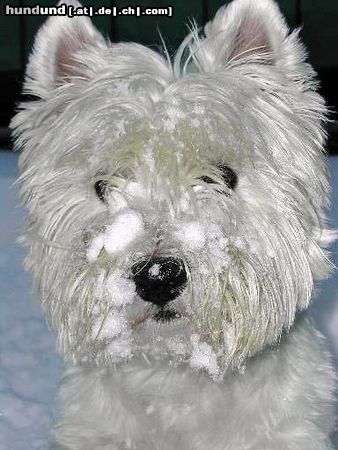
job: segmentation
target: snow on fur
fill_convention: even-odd
[[[104,235],[104,247],[106,251],[110,254],[118,252],[122,250],[127,246],[131,244],[142,232],[144,228],[141,214],[131,210],[127,210],[120,213],[114,220],[113,224],[108,226]]]
[[[120,334],[124,330],[125,330],[127,325],[124,317],[120,312],[114,311],[116,312],[108,314],[105,316],[99,316],[96,320],[92,328],[92,335],[93,339],[106,339],[112,338]]]
[[[206,239],[204,227],[200,223],[196,222],[188,222],[190,223],[182,224],[176,228],[175,237],[181,242],[183,246],[190,250],[198,250],[202,248],[205,244]]]
[[[133,281],[122,276],[122,272],[118,270],[107,276],[106,285],[106,291],[110,298],[112,303],[118,307],[124,305],[132,303],[135,297],[136,293],[135,285]]]
[[[87,258],[89,262],[95,261],[103,248],[109,254],[118,253],[133,242],[136,238],[140,236],[144,228],[141,214],[131,210],[122,210],[115,218],[112,224],[107,226],[104,232],[99,234],[93,238],[86,252]]]
[[[213,350],[211,346],[204,342],[200,342],[199,337],[194,334],[191,338],[192,348],[192,352],[190,360],[190,364],[193,369],[200,370],[205,369],[213,378],[217,378],[219,374],[219,368],[217,360],[217,356]]]

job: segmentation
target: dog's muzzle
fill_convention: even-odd
[[[162,308],[169,302],[173,300],[179,296],[185,287],[187,280],[187,274],[182,260],[178,258],[168,257],[154,257],[148,260],[144,260],[137,263],[132,267],[132,277],[135,283],[137,293],[144,301],[152,303]]]

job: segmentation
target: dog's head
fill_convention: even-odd
[[[172,60],[140,45],[131,43],[107,43],[86,17],[51,17],[39,31],[27,70],[25,90],[39,98],[24,105],[13,121],[17,147],[24,148],[20,159],[22,196],[29,209],[29,221],[24,240],[30,246],[26,264],[32,272],[49,320],[57,334],[60,347],[68,359],[110,364],[142,354],[147,358],[168,358],[174,363],[188,362],[194,368],[207,370],[215,378],[223,374],[227,367],[239,367],[246,358],[279,339],[283,330],[292,327],[296,312],[308,306],[315,280],[327,276],[330,265],[324,250],[332,236],[325,228],[323,210],[328,204],[328,182],[323,148],[324,138],[322,123],[325,113],[324,101],[315,91],[316,85],[311,67],[304,62],[305,53],[296,32],[290,34],[276,4],[269,0],[235,0],[229,7],[221,8],[202,34],[193,29]],[[80,4],[68,1],[74,8]]]

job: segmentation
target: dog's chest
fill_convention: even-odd
[[[244,371],[231,373],[221,382],[215,382],[206,374],[193,372],[189,366],[175,367],[168,365],[168,361],[147,363],[143,358],[134,358],[125,365],[114,370],[108,369],[83,373],[82,384],[91,387],[88,400],[91,407],[91,421],[93,416],[93,408],[101,435],[116,434],[121,438],[118,448],[156,449],[167,450],[175,448],[199,450],[207,448],[217,450],[246,448],[248,442],[253,448],[261,449],[260,444],[263,435],[277,427],[300,409],[314,421],[319,420],[312,413],[313,405],[320,396],[321,389],[331,383],[329,370],[325,373],[316,369],[324,362],[318,337],[306,324],[300,324],[278,348],[266,351],[248,363]],[[308,360],[298,360],[298,351],[312,353],[312,358]],[[101,406],[104,397],[105,408]]]

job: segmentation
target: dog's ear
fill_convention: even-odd
[[[39,30],[35,39],[33,50],[27,66],[25,87],[28,92],[43,98],[52,90],[58,86],[67,82],[74,76],[82,77],[86,77],[86,72],[83,65],[80,60],[75,57],[80,50],[88,46],[99,46],[106,45],[104,39],[88,18],[84,16],[71,17],[65,16],[51,16]],[[58,6],[65,4],[74,8],[78,8],[82,5],[76,0],[60,0]]]
[[[289,35],[289,29],[277,5],[274,0],[236,0],[219,10],[213,20],[206,25],[204,31],[205,37],[201,39],[196,39],[191,50],[194,59],[201,70],[207,72],[214,72],[229,67],[234,64],[242,64],[251,62],[280,65],[292,65],[304,59],[304,51],[302,45],[298,42],[297,33]]]

